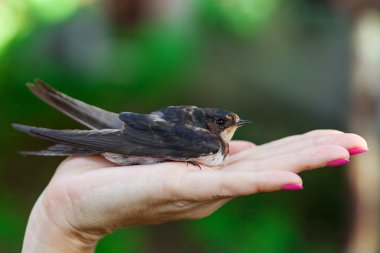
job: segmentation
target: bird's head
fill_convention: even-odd
[[[223,109],[211,108],[207,108],[205,113],[206,119],[206,125],[207,129],[219,136],[227,143],[231,140],[237,128],[241,126],[252,122],[240,119],[238,115],[232,112]]]

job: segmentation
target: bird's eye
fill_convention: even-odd
[[[225,124],[225,120],[222,118],[218,119],[217,118],[216,123],[217,125],[222,126]]]

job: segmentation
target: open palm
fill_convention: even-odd
[[[70,247],[86,245],[88,250],[92,251],[96,241],[104,235],[123,226],[160,223],[180,219],[197,219],[207,216],[231,199],[239,196],[285,189],[302,189],[302,180],[297,173],[312,169],[342,164],[348,161],[350,154],[349,150],[363,151],[367,149],[366,141],[358,135],[348,134],[333,130],[317,130],[301,135],[293,136],[258,146],[246,141],[231,141],[230,146],[230,154],[223,166],[218,168],[193,165],[181,162],[169,162],[150,165],[116,166],[99,156],[76,156],[70,157],[61,163],[51,181],[37,202],[30,218],[24,244],[24,252],[33,252],[33,241],[27,239],[45,224],[55,224],[49,242],[45,242],[45,250],[58,245],[51,245],[58,236],[70,237]],[[36,236],[35,241],[44,241],[41,237]],[[80,242],[73,245],[73,240]]]

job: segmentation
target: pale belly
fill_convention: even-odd
[[[174,161],[187,162],[192,162],[197,164],[201,164],[212,167],[219,166],[223,164],[225,158],[220,150],[218,153],[206,156],[202,156],[197,158],[181,159],[174,159],[158,158],[152,157],[130,156],[126,156],[121,154],[107,153],[102,153],[102,156],[108,160],[116,164],[125,166],[130,165],[141,165],[154,164],[164,162]]]

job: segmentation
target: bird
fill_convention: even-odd
[[[81,155],[100,155],[115,164],[123,166],[132,165],[152,164],[170,161],[187,162],[199,166],[199,164],[212,167],[223,165],[229,151],[229,144],[237,128],[252,122],[240,119],[238,115],[230,111],[219,108],[201,108],[191,105],[170,106],[145,114],[130,112],[123,112],[119,114],[99,108],[76,99],[56,90],[41,80],[36,80],[35,83],[27,83],[27,88],[40,99],[64,114],[89,128],[85,130],[58,130],[13,123],[12,125],[15,129],[27,134],[54,142],[56,144],[44,150],[30,151],[22,151],[22,155],[60,156]]]

